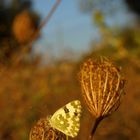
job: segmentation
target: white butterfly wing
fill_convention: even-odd
[[[80,128],[80,123],[81,109],[81,107],[82,109],[81,104],[79,100],[75,100],[67,104],[55,112],[51,118],[50,121],[51,126],[56,129],[60,131],[69,136],[73,137],[77,136],[78,133]]]

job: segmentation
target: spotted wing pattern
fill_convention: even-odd
[[[73,137],[77,136],[80,128],[80,123],[81,109],[81,107],[82,109],[81,104],[79,100],[75,100],[67,104],[55,112],[52,117],[51,117],[49,121],[50,121],[50,125],[54,128],[60,131],[69,136]]]

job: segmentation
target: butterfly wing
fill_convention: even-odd
[[[80,124],[81,108],[81,104],[79,100],[75,100],[67,104],[55,112],[53,116],[51,117],[50,122],[51,126],[56,129],[60,131],[69,136],[73,137],[77,136],[78,132],[79,132]]]

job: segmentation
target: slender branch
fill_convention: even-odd
[[[45,19],[41,22],[38,28],[39,29],[36,29],[31,37],[30,42],[25,45],[29,47],[23,47],[22,51],[21,49],[22,52],[20,56],[18,54],[18,57],[16,61],[19,63],[20,61],[20,59],[21,61],[24,56],[24,53],[31,49],[32,47],[32,45],[34,41],[39,34],[41,30],[48,22],[57,8],[61,1],[62,0],[56,0],[56,1],[49,12]]]
[[[57,8],[61,1],[62,0],[56,0],[55,4],[53,6],[49,12],[47,16],[41,23],[39,26],[39,30],[41,30],[43,26],[47,24],[54,12]]]
[[[49,12],[45,19],[41,22],[38,28],[33,35],[31,43],[36,37],[37,35],[38,37],[38,35],[41,30],[48,22],[57,8],[61,1],[62,0],[56,0],[56,1]]]
[[[98,117],[100,118],[96,118],[96,119],[91,132],[89,136],[89,140],[92,140],[93,138],[93,136],[99,124],[103,119],[105,117]]]

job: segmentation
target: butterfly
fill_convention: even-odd
[[[56,129],[60,131],[66,135],[68,136],[75,137],[77,136],[80,128],[80,124],[81,110],[82,109],[81,104],[79,100],[75,100],[71,102],[70,102],[61,108],[56,111],[49,120],[49,122],[52,128]]]

